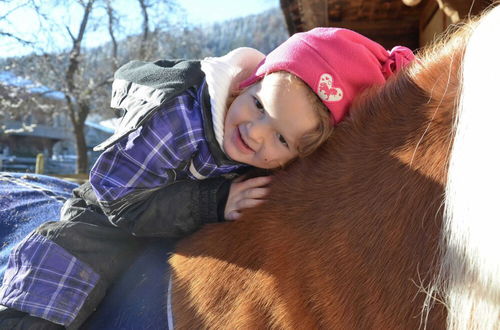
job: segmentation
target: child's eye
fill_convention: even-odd
[[[254,103],[257,109],[259,109],[260,112],[264,112],[264,107],[258,98],[254,97]]]
[[[288,148],[288,144],[285,138],[280,134],[278,134],[278,138],[281,144],[282,144],[286,147]]]

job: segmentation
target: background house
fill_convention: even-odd
[[[1,161],[0,170],[23,171],[33,172],[35,168],[36,156],[41,153],[45,159],[45,173],[69,174],[75,172],[75,162],[76,154],[74,137],[71,124],[67,114],[59,109],[64,106],[64,95],[60,92],[51,90],[44,86],[37,85],[31,81],[17,76],[9,71],[0,72],[0,113],[2,117],[0,128],[0,155]],[[113,129],[87,120],[85,130],[89,160],[92,165],[99,153],[92,151],[93,147],[108,137],[113,133]]]

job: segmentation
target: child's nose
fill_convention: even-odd
[[[265,120],[256,120],[252,122],[251,122],[248,128],[248,133],[250,138],[256,142],[261,143],[263,143],[269,135],[270,130],[270,126],[268,122]]]

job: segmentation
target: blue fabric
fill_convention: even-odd
[[[91,330],[98,329],[167,329],[166,301],[168,265],[166,261],[168,253],[172,251],[173,243],[163,240],[156,240],[151,243],[119,280],[110,290],[96,312],[82,328]],[[8,256],[14,245],[24,239],[31,231],[44,222],[58,220],[60,209],[65,200],[71,196],[71,191],[77,186],[72,183],[46,176],[29,174],[7,173],[0,172],[0,242],[2,242],[0,253],[0,274],[3,278],[8,259]]]
[[[13,249],[0,291],[0,304],[17,310],[26,312],[33,316],[40,317],[55,323],[67,326],[75,319],[85,301],[99,279],[99,275],[90,267],[77,259],[60,246],[41,235],[32,232]]]
[[[73,183],[56,179],[48,176],[27,174],[0,172],[0,240],[1,244],[0,257],[0,277],[3,277],[6,267],[9,254],[14,245],[26,237],[30,232],[41,224],[48,221],[57,221],[60,216],[60,210],[65,200],[71,196],[71,191],[78,186]]]

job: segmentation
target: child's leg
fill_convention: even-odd
[[[119,228],[112,226],[104,215],[80,198],[72,198],[65,203],[61,221],[45,223],[36,229],[13,250],[9,259],[9,263],[0,292],[0,304],[46,319],[71,329],[79,327],[96,308],[103,297],[108,287],[129,264],[142,245],[141,241]],[[20,325],[26,316],[18,314]]]

